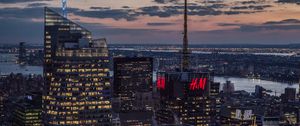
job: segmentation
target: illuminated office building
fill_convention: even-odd
[[[209,73],[204,73],[182,72],[168,72],[164,73],[159,73],[157,79],[157,87],[159,91],[160,95],[160,106],[156,113],[156,119],[159,125],[168,124],[198,125],[205,126],[211,125],[213,123],[212,120],[214,115],[211,115],[211,113],[215,113],[216,109],[216,98],[215,97],[219,89],[218,84],[212,86],[212,78]],[[212,87],[217,89],[211,90]]]
[[[20,42],[19,45],[19,51],[18,62],[19,64],[23,64],[26,63],[26,57],[27,59],[26,54],[25,42]]]
[[[120,98],[121,106],[121,110],[124,111],[136,110],[138,107],[142,107],[143,106],[138,106],[135,104],[137,93],[149,92],[152,93],[153,65],[153,59],[148,57],[117,57],[119,58],[114,58],[114,82],[113,91],[114,97],[116,97]]]
[[[43,126],[42,121],[42,109],[41,102],[36,99],[32,99],[34,98],[31,96],[29,96],[24,99],[21,100],[16,103],[13,113],[13,125],[16,126]]]
[[[210,82],[211,86],[210,84],[210,98],[209,98],[211,103],[211,107],[210,110],[211,108],[210,116],[212,121],[211,124],[213,126],[213,125],[217,126],[220,125],[220,114],[221,106],[222,102],[221,104],[221,99],[219,95],[220,93],[220,83],[218,82]]]
[[[107,45],[105,39],[92,40],[91,36],[91,32],[75,23],[74,23],[48,8],[45,8],[45,15],[44,48],[45,53],[44,58],[44,75],[45,81],[43,99],[43,105],[44,123],[47,125],[110,125],[111,119],[111,104],[110,99],[111,95],[110,91],[109,64],[109,59]]]

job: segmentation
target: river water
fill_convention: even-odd
[[[254,92],[255,90],[255,85],[259,85],[269,90],[274,91],[270,94],[275,94],[275,90],[277,95],[283,93],[285,88],[288,87],[292,87],[297,89],[297,91],[299,87],[298,84],[290,84],[278,82],[269,81],[245,78],[231,77],[214,77],[214,81],[219,83],[220,81],[221,85],[220,89],[222,89],[223,85],[226,81],[226,80],[230,80],[234,85],[235,86],[235,90],[244,90],[248,92]],[[42,74],[43,72],[43,67],[41,66],[21,66],[15,63],[16,59],[15,55],[13,54],[0,54],[0,75],[6,75],[12,73],[33,74]],[[156,75],[154,72],[154,76]]]
[[[299,85],[297,84],[290,84],[278,82],[269,81],[256,79],[243,78],[233,77],[214,77],[214,82],[220,82],[221,84],[220,90],[221,88],[222,90],[223,85],[226,81],[227,80],[232,81],[230,82],[234,83],[235,90],[244,90],[248,92],[254,92],[255,90],[255,85],[259,85],[263,87],[268,90],[270,90],[273,92],[269,94],[275,95],[275,91],[277,96],[278,95],[284,93],[284,89],[287,87],[289,87],[296,88],[298,92]]]

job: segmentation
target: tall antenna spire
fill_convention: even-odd
[[[67,9],[66,11],[67,7],[67,0],[62,0],[62,13],[65,18],[67,18]]]
[[[187,15],[187,0],[185,0],[184,7],[184,32],[183,43],[182,58],[182,64],[181,64],[182,66],[181,71],[185,71],[189,69],[189,57],[188,42],[188,38],[187,34],[188,30]]]

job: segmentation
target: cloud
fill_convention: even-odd
[[[116,20],[125,19],[129,21],[134,20],[136,20],[137,15],[134,10],[126,9],[101,9],[99,10],[87,11],[83,10],[75,12],[74,14],[77,15],[85,17],[100,18],[111,18]]]
[[[247,6],[237,6],[231,7],[231,9],[236,10],[264,10],[265,8],[269,8],[273,6],[270,5],[251,5]]]
[[[43,42],[43,25],[44,25],[42,21],[32,21],[35,19],[39,19],[43,20],[44,12],[44,7],[25,8],[21,8],[11,7],[9,8],[0,8],[0,26],[2,30],[0,30],[0,35],[1,33],[0,39],[0,43],[16,43],[21,41],[25,41],[29,43],[37,43],[42,44]],[[70,11],[76,11],[79,9],[69,8]],[[53,8],[56,10],[60,10],[60,8]]]
[[[296,19],[285,19],[287,20],[277,21],[270,21],[263,24],[267,25],[277,25],[292,24],[300,24],[300,20]]]
[[[159,4],[173,3],[177,3],[181,0],[155,0],[153,1]]]
[[[99,10],[109,10],[111,8],[109,7],[96,7],[92,6],[91,8],[90,6],[90,9]]]
[[[152,23],[147,23],[148,26],[163,26],[170,25],[174,25],[174,23],[160,22],[150,22]]]
[[[29,20],[33,18],[43,18],[44,14],[44,7],[37,7],[23,8],[11,7],[9,8],[0,8],[0,17],[7,18],[20,18],[25,20]],[[80,9],[72,8],[68,8],[68,11],[71,12],[75,12],[79,10]],[[58,8],[51,8],[54,10],[59,12],[62,9]]]
[[[258,1],[252,1],[254,0],[250,1],[242,1],[239,3],[244,4],[258,4]]]
[[[284,30],[300,30],[300,20],[294,19],[285,19],[287,20],[277,21],[271,21],[260,24],[243,24],[225,23],[220,23],[217,25],[226,27],[229,26],[236,26],[239,28],[234,29],[235,31],[246,32],[250,32],[267,31]]]
[[[127,9],[131,8],[128,6],[122,6],[122,8]]]
[[[43,7],[49,5],[45,3],[31,3],[30,5],[29,3],[27,7]]]
[[[258,26],[252,25],[241,25],[239,30],[243,32],[250,32],[265,31],[280,30],[298,30],[300,29],[300,25],[256,25]]]
[[[34,22],[27,20],[20,19],[16,19],[2,18],[0,21],[0,26],[2,30],[0,30],[0,43],[16,43],[21,41],[25,41],[29,43],[38,43],[42,44],[43,32],[43,23],[41,22]]]
[[[300,0],[278,0],[279,3],[300,3]]]
[[[182,15],[183,13],[184,6],[174,5],[169,5],[167,6],[149,6],[141,7],[136,9],[132,9],[127,6],[123,6],[121,9],[114,9],[107,7],[91,7],[89,8],[93,10],[81,10],[74,13],[76,15],[85,17],[100,18],[109,18],[113,19],[118,20],[124,19],[128,21],[132,21],[136,20],[140,16],[155,16],[159,17],[164,18],[175,16]],[[212,4],[207,6],[197,5],[190,5],[188,8],[188,14],[192,16],[207,16],[211,15],[215,16],[220,15],[233,15],[246,14],[250,14],[260,12],[262,12],[262,8],[263,9],[267,7],[271,7],[269,5],[255,6],[251,5],[246,7],[251,9],[253,10],[238,10],[238,8],[228,11],[224,11],[221,9],[228,5],[226,5],[221,3],[216,3],[218,4]]]
[[[43,9],[45,8],[41,7],[37,7],[35,8],[1,8],[0,11],[0,17],[11,18],[24,18],[28,19],[33,18],[42,18],[43,16]]]
[[[19,3],[29,2],[33,2],[40,1],[38,2],[45,1],[53,1],[51,0],[0,0],[0,3],[5,4]]]

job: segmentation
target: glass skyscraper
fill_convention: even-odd
[[[109,75],[109,59],[107,45],[105,39],[92,40],[91,36],[91,32],[67,19],[48,8],[45,8],[44,51],[45,51],[44,60],[44,75],[45,81],[43,99],[43,113],[44,123],[47,125],[110,125],[111,117],[110,87],[111,87]]]

